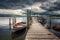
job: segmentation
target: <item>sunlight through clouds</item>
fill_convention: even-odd
[[[40,7],[41,5],[41,3],[39,2],[37,2],[32,5],[28,5],[24,8],[22,9],[27,10],[28,9],[34,12],[39,12],[39,13],[47,11],[45,10]]]

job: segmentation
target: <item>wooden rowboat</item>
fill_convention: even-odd
[[[22,29],[26,28],[26,23],[24,22],[18,22],[20,23],[15,23],[17,24],[13,25],[13,32],[15,32],[19,30],[24,30]]]

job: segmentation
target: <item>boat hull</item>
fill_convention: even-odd
[[[16,23],[13,27],[13,32],[15,32],[19,30],[21,31],[21,30],[25,29],[27,25],[25,23],[19,22],[21,23]]]

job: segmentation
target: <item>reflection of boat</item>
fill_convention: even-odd
[[[26,28],[26,23],[24,22],[18,22],[20,23],[15,23],[17,24],[13,25],[13,32],[15,32],[19,30],[21,30],[25,28]]]

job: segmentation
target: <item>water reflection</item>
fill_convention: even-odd
[[[17,32],[12,32],[12,39],[15,40],[24,40],[27,32],[26,28],[24,28],[24,29],[16,31]]]
[[[15,40],[24,40],[26,33],[27,32],[26,29],[24,29],[15,33],[14,32],[13,34],[11,29],[9,29],[9,18],[13,19],[11,18],[13,17],[0,17],[0,40],[13,40],[11,39]],[[17,17],[17,22],[20,22],[22,20],[23,21],[27,21],[26,18],[27,17]],[[21,18],[22,18],[22,19],[21,20]],[[11,22],[12,24],[12,21]],[[19,39],[17,39],[17,38],[18,38]]]
[[[0,25],[0,40],[11,40],[11,32],[8,28],[4,28],[8,26],[4,26]]]

